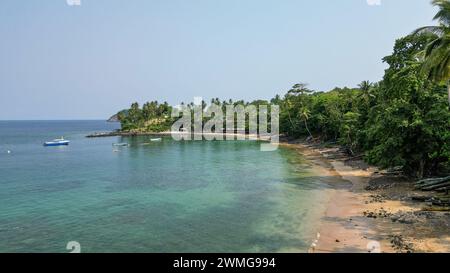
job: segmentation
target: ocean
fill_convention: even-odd
[[[120,125],[103,121],[0,121],[0,252],[70,252],[66,247],[69,242],[76,241],[81,247],[82,252],[306,252],[314,239],[326,205],[326,197],[323,192],[327,185],[314,170],[311,164],[293,149],[281,147],[274,152],[261,152],[258,141],[175,141],[166,136],[161,142],[151,142],[149,137],[129,137],[85,138],[88,133],[116,130]],[[44,147],[42,143],[62,136],[71,142],[69,146],[57,147]],[[129,147],[114,147],[112,143],[128,143]]]

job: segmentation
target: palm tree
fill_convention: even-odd
[[[422,67],[423,72],[425,72],[429,80],[437,82],[442,82],[447,81],[448,93],[448,100],[450,105],[450,29],[450,0],[433,0],[432,4],[440,9],[436,15],[435,14],[434,20],[438,20],[439,26],[428,26],[417,29],[413,34],[415,35],[420,34],[431,34],[433,37],[422,53],[424,61]]]
[[[368,108],[370,105],[370,100],[375,97],[371,92],[374,85],[374,84],[369,81],[364,81],[359,84],[358,83],[358,88],[362,91],[361,95],[358,97],[362,98]]]
[[[308,94],[315,92],[308,88],[308,84],[304,83],[298,83],[293,86],[288,92],[287,100],[289,108],[296,108],[299,103],[299,111],[298,115],[303,122],[307,131],[311,138],[313,137],[308,127],[307,121],[310,116],[310,111],[305,106],[305,100]],[[288,111],[288,114],[292,129],[293,129],[294,125],[291,118],[290,111]],[[294,104],[290,101],[292,97],[294,100]]]
[[[286,97],[287,110],[289,122],[290,122],[291,129],[291,133],[295,132],[294,131],[295,126],[294,125],[291,115],[291,111],[293,107],[293,105],[289,97]]]
[[[358,83],[358,88],[362,91],[364,92],[362,93],[369,93],[370,89],[373,87],[373,83],[370,83],[372,82],[365,80],[367,81],[362,81],[359,85]]]
[[[307,122],[310,116],[310,112],[311,113],[309,109],[305,107],[302,107],[300,110],[300,116],[304,123],[306,129],[308,133],[312,140],[313,138],[313,137],[309,129],[308,124]]]
[[[292,94],[296,96],[299,95],[301,96],[307,94],[314,92],[306,87],[309,85],[305,83],[297,83],[299,84],[295,84],[288,92],[290,94]]]

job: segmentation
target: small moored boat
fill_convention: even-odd
[[[153,138],[149,140],[153,142],[162,141],[162,138]]]
[[[127,143],[114,143],[113,146],[129,146],[129,144]]]
[[[70,141],[66,140],[62,137],[59,139],[54,139],[53,141],[49,141],[44,143],[44,146],[58,146],[69,145]]]

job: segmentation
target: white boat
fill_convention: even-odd
[[[62,137],[59,139],[54,139],[53,141],[49,141],[44,143],[44,146],[58,146],[69,145],[70,141],[66,140]]]
[[[111,145],[115,146],[129,146],[129,144],[127,143],[115,143]]]
[[[149,140],[153,142],[162,141],[162,138],[153,138]]]

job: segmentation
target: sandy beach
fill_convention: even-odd
[[[329,197],[328,207],[320,225],[317,238],[313,241],[309,252],[318,253],[341,252],[357,252],[361,253],[374,252],[392,253],[401,252],[450,252],[450,215],[448,211],[429,211],[430,207],[427,203],[411,201],[413,196],[432,196],[433,194],[413,190],[412,180],[401,177],[384,175],[377,168],[367,165],[361,160],[351,160],[340,152],[337,147],[327,148],[317,145],[310,145],[302,143],[290,143],[285,145],[295,149],[313,163],[316,171],[326,176],[336,177],[336,181],[344,180],[348,183],[339,182],[326,190]]]
[[[359,158],[350,158],[341,151],[338,146],[327,147],[317,144],[310,144],[299,141],[291,141],[281,140],[280,145],[295,149],[311,163],[315,173],[327,178],[330,187],[324,190],[324,195],[328,197],[328,205],[317,232],[317,238],[311,240],[310,253],[333,253],[337,252],[350,253],[374,253],[381,252],[385,253],[430,252],[450,252],[450,214],[448,210],[436,211],[426,202],[413,201],[413,197],[420,197],[425,200],[432,197],[436,193],[416,191],[413,186],[414,179],[396,175],[387,175],[377,168],[367,164]],[[167,136],[187,133],[177,132],[147,133],[115,133],[94,134],[89,137],[99,137],[115,135],[127,136],[134,135],[152,135]],[[238,136],[249,139],[267,141],[267,137],[259,137],[254,135],[234,134],[224,134],[224,137],[233,136]],[[218,134],[212,133],[207,135],[213,136]]]

